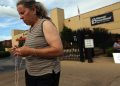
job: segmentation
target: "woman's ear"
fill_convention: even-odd
[[[34,6],[32,9],[34,15],[36,15],[36,8]]]

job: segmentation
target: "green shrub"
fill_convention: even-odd
[[[112,57],[113,55],[112,56],[113,51],[113,48],[111,47],[109,48],[107,48],[106,51],[107,56]]]
[[[9,51],[6,51],[5,53],[5,57],[9,57],[11,55]]]
[[[6,51],[0,51],[0,58],[7,57],[11,56],[10,55],[10,52]]]

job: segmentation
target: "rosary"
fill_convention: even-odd
[[[21,67],[22,63],[22,59],[17,55],[15,58],[15,86],[19,86],[19,70]]]

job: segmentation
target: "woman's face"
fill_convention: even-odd
[[[17,8],[17,10],[20,16],[20,19],[22,19],[26,25],[33,25],[34,24],[34,20],[36,16],[35,15],[35,10],[32,10],[28,8],[26,8],[22,5],[18,5]]]
[[[120,44],[120,39],[118,39],[118,43]]]

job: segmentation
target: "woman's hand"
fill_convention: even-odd
[[[15,51],[18,47],[19,46],[15,46],[13,47],[12,47],[10,51],[11,55],[13,55],[14,57]]]
[[[14,52],[14,56],[22,56],[22,57],[26,56],[30,56],[31,54],[32,48],[31,48],[27,46],[22,46],[24,47],[16,48]]]

